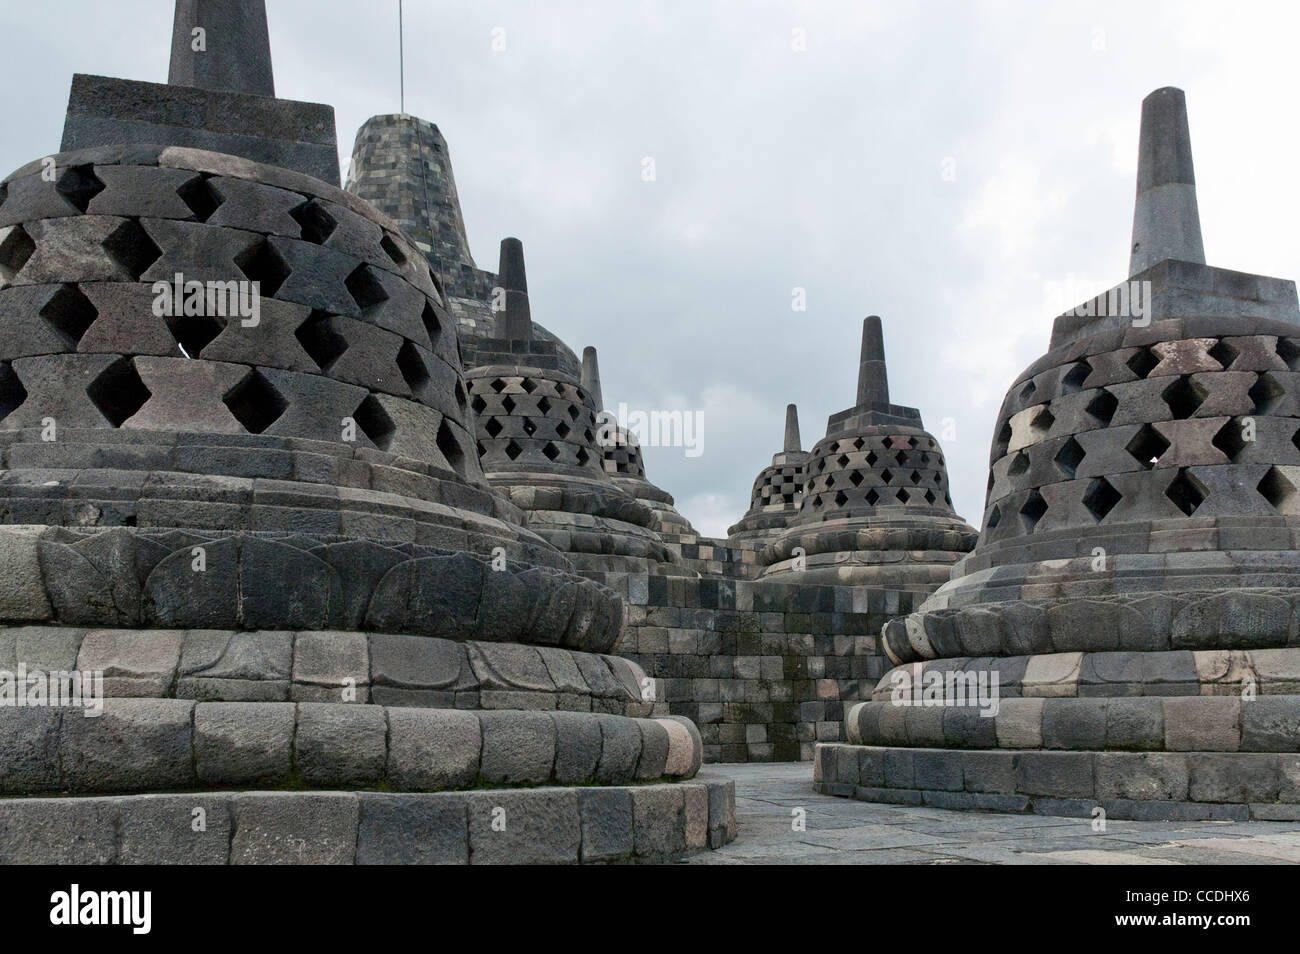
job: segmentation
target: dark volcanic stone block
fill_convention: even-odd
[[[366,792],[360,794],[360,815],[356,854],[357,864],[467,864],[469,847],[467,807],[468,799],[464,796],[447,793],[396,795]]]
[[[1194,753],[1187,756],[1190,769],[1189,793],[1192,800],[1210,802],[1271,802],[1277,799],[1280,783],[1279,763],[1277,757],[1258,753]]]
[[[914,756],[914,784],[918,789],[937,791],[960,791],[964,788],[963,769],[963,753],[959,751],[933,750],[918,750]]]
[[[1105,743],[1107,721],[1106,716],[1107,700],[1098,698],[1072,699],[1049,699],[1044,700],[1042,719],[1043,747],[1051,749],[1100,749]]]
[[[61,147],[62,151],[129,143],[184,146],[232,155],[301,172],[337,186],[339,181],[334,109],[327,105],[283,100],[246,93],[200,89],[81,74],[74,74]]]
[[[633,829],[633,804],[631,792],[625,788],[614,789],[588,788],[579,791],[582,842],[581,847],[583,862],[613,861],[631,856],[634,850]]]
[[[1059,752],[1025,752],[1020,755],[1019,791],[1024,794],[1071,798],[1090,798],[1093,794],[1093,753]]]

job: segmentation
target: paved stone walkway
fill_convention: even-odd
[[[941,864],[964,863],[1035,864],[1263,864],[1300,862],[1300,822],[1158,822],[1108,821],[1106,833],[1093,833],[1091,819],[961,812],[866,803],[816,794],[811,789],[812,763],[706,765],[699,775],[735,779],[739,836],[729,847],[692,856],[686,864]],[[792,831],[792,809],[806,809],[806,831]]]

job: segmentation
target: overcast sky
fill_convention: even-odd
[[[800,2],[406,0],[406,110],[438,124],[448,141],[473,252],[479,265],[493,270],[501,236],[524,240],[533,316],[574,347],[598,346],[607,405],[704,412],[704,454],[688,459],[681,448],[647,448],[648,472],[704,534],[720,535],[746,511],[752,479],[780,448],[785,404],[798,403],[805,450],[824,434],[827,416],[853,404],[861,318],[882,315],[893,402],[917,407],[936,436],[951,417],[956,435],[944,441],[957,511],[980,523],[993,423],[1004,392],[1017,373],[1046,350],[1053,313],[1126,278],[1140,100],[1154,88],[1174,84],[1187,92],[1206,252],[1209,264],[1294,279],[1300,271],[1291,223],[1300,220],[1300,185],[1295,180],[1298,5],[1097,2],[878,3],[825,0]],[[5,172],[57,149],[73,71],[165,82],[172,8],[169,0],[4,0],[0,37],[1,165]],[[398,111],[397,0],[268,0],[277,95],[333,104],[345,162],[358,126],[371,115]],[[807,311],[790,308],[795,287],[806,289]],[[655,159],[656,182],[641,178],[644,158]]]

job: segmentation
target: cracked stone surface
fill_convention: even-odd
[[[1093,832],[1091,819],[967,812],[869,803],[815,794],[811,788],[811,767],[807,764],[712,764],[698,778],[735,780],[738,836],[728,847],[686,858],[688,864],[1128,864],[1140,865],[1279,864],[1300,862],[1300,822],[1145,822],[1108,820],[1105,833]],[[806,809],[806,832],[791,831],[792,809]]]

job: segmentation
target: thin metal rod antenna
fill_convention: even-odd
[[[402,0],[398,0],[399,12],[399,78],[400,112],[405,115],[404,96],[404,46],[402,4]]]

